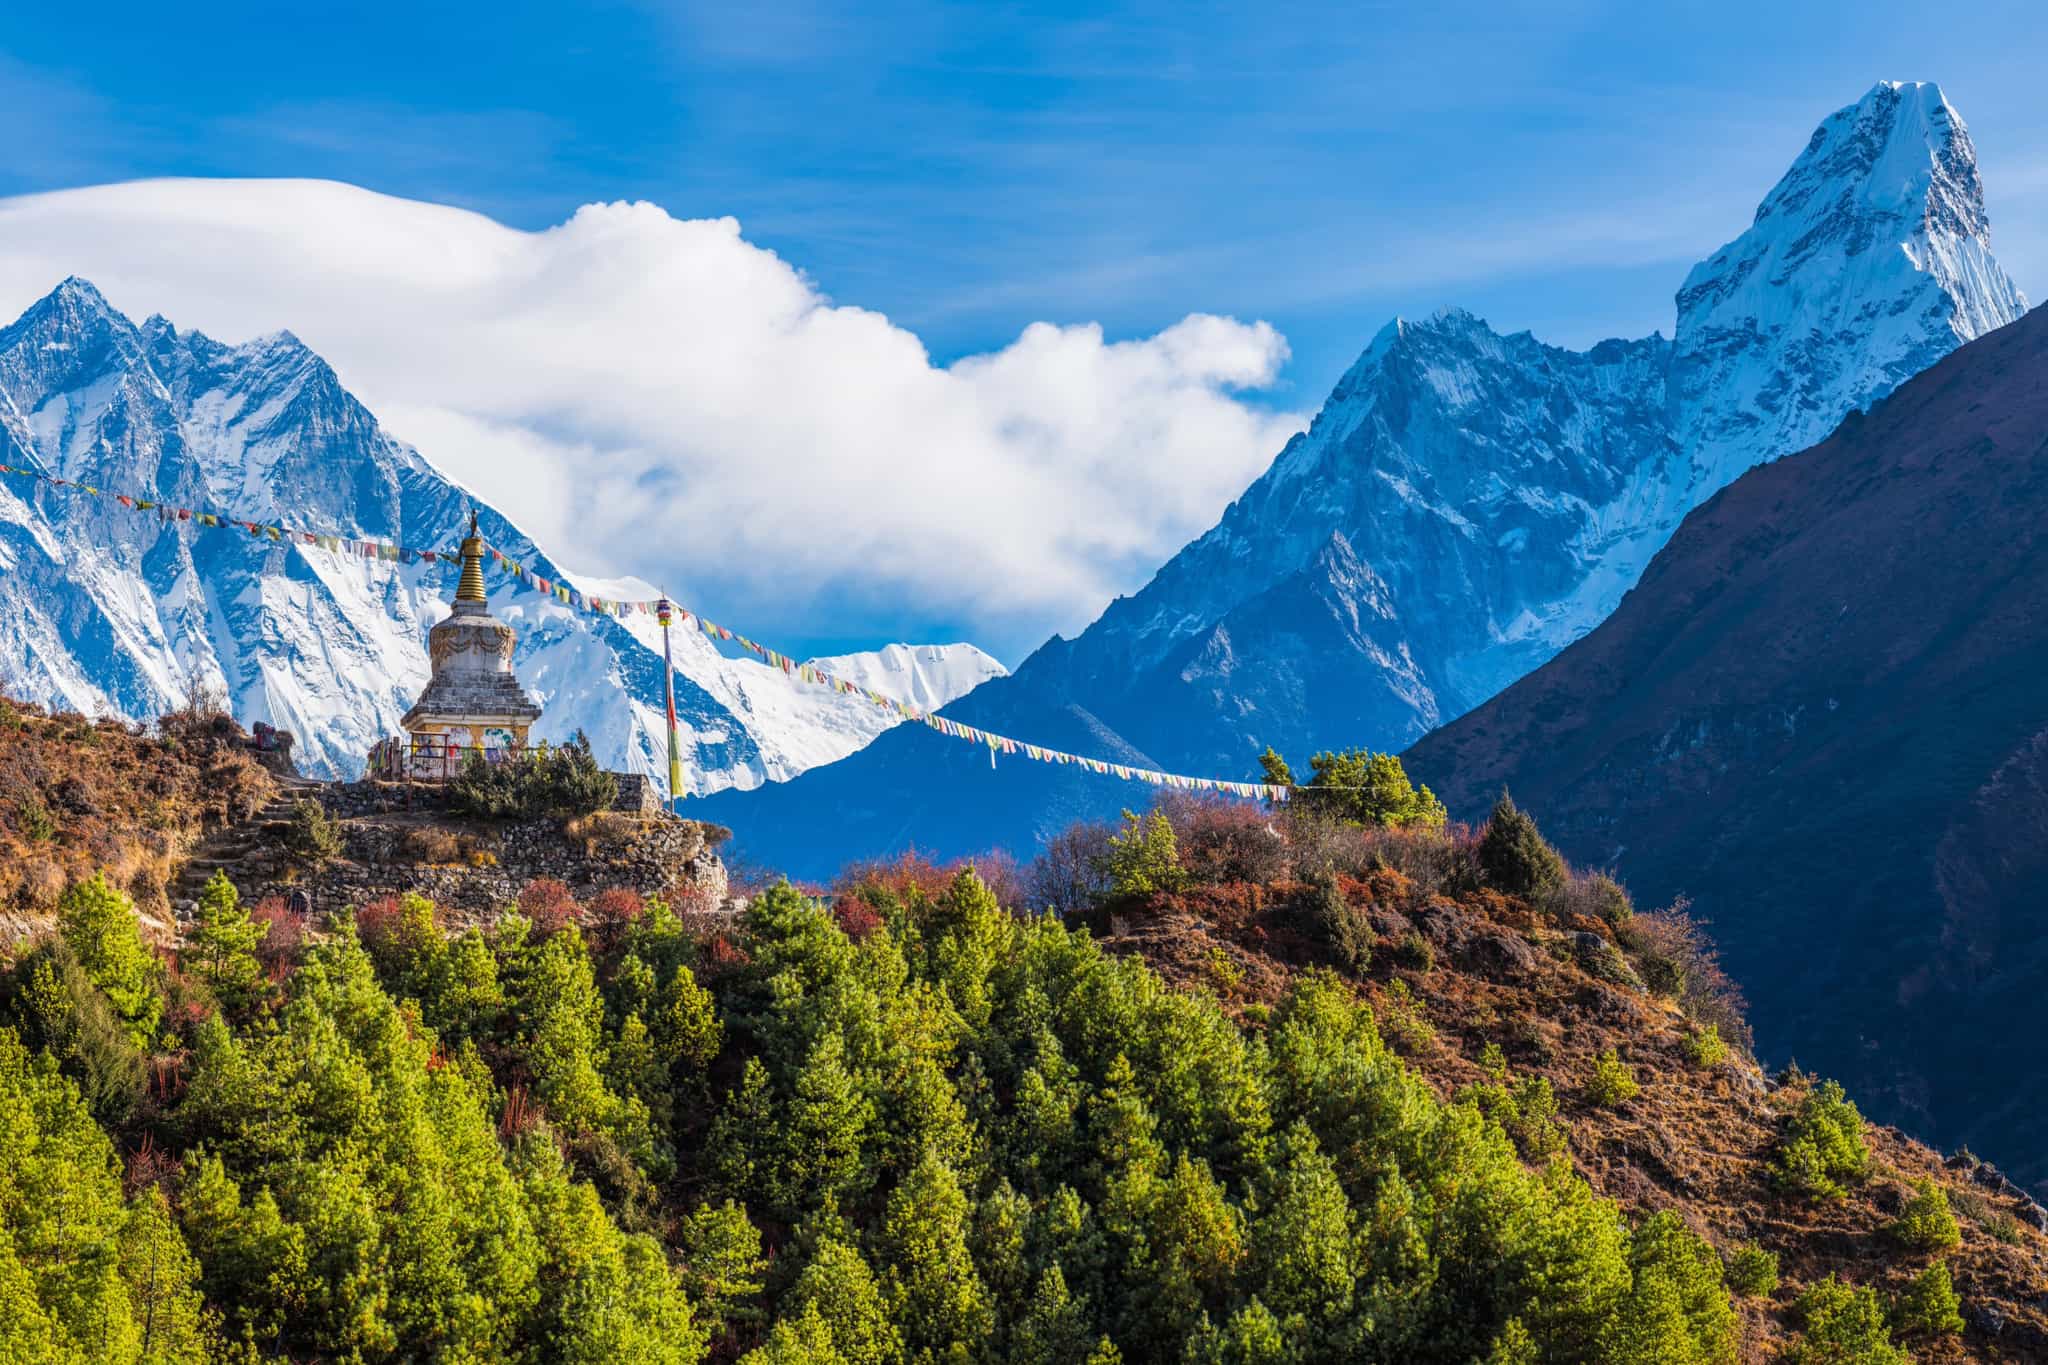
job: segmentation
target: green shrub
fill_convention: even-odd
[[[1960,1313],[1960,1300],[1954,1289],[1950,1269],[1946,1262],[1938,1260],[1929,1265],[1914,1281],[1894,1307],[1893,1319],[1898,1332],[1907,1335],[1933,1338],[1961,1332],[1965,1325]]]
[[[1624,888],[1612,878],[1604,874],[1594,874],[1584,880],[1585,894],[1592,906],[1592,912],[1613,927],[1618,927],[1630,921],[1634,913],[1632,902]]]
[[[1558,1119],[1558,1103],[1548,1079],[1538,1075],[1525,1076],[1511,1084],[1506,1082],[1504,1058],[1494,1080],[1469,1087],[1456,1098],[1473,1103],[1505,1131],[1525,1158],[1539,1164],[1564,1151],[1567,1133]],[[1499,1058],[1498,1048],[1492,1048],[1493,1058]]]
[[[1616,1107],[1634,1097],[1640,1090],[1630,1068],[1619,1059],[1615,1049],[1609,1048],[1597,1057],[1585,1089],[1586,1098],[1592,1104],[1605,1108]]]
[[[1394,828],[1441,829],[1447,821],[1447,810],[1428,788],[1413,785],[1397,755],[1357,748],[1338,752],[1322,752],[1311,757],[1313,776],[1309,784],[1293,787],[1290,804],[1297,813],[1322,816],[1346,823]],[[1261,760],[1269,783],[1293,786],[1293,774],[1283,759],[1269,748]]]
[[[1518,808],[1504,790],[1496,803],[1477,851],[1478,861],[1488,884],[1501,892],[1536,902],[1556,894],[1566,884],[1567,874],[1563,859],[1542,836],[1534,820]]]
[[[1435,969],[1435,952],[1431,943],[1416,930],[1410,929],[1400,938],[1395,951],[1396,961],[1402,966],[1426,975]]]
[[[1775,1293],[1779,1283],[1779,1257],[1753,1241],[1745,1244],[1730,1258],[1727,1269],[1727,1282],[1732,1292],[1743,1297],[1767,1297]]]
[[[528,783],[522,780],[529,763],[522,757],[490,763],[480,751],[471,750],[466,756],[461,771],[449,782],[448,791],[451,807],[459,814],[484,818],[517,818],[525,813]]]
[[[1716,1025],[1709,1024],[1702,1028],[1690,1032],[1681,1045],[1688,1059],[1695,1065],[1705,1069],[1710,1069],[1720,1065],[1728,1056],[1728,1048]]]
[[[1389,983],[1382,1002],[1380,1023],[1383,1031],[1405,1050],[1412,1053],[1426,1049],[1435,1043],[1437,1035],[1407,983],[1397,978]]]
[[[1362,974],[1370,967],[1373,936],[1359,911],[1347,901],[1335,877],[1326,873],[1314,879],[1305,897],[1304,912],[1305,926],[1310,935],[1327,948],[1338,962],[1354,973]]]
[[[1867,1173],[1869,1159],[1861,1115],[1836,1081],[1824,1081],[1810,1087],[1788,1124],[1770,1164],[1773,1182],[1781,1189],[1813,1198],[1843,1198],[1845,1193],[1843,1182],[1859,1180]]]
[[[1627,924],[1634,916],[1632,901],[1626,891],[1610,876],[1598,873],[1582,877],[1569,877],[1545,903],[1545,909],[1555,918],[1568,921],[1575,916],[1597,918],[1616,930]]]
[[[547,751],[539,763],[539,790],[536,794],[534,814],[568,818],[583,816],[610,809],[617,801],[617,779],[597,762],[587,737],[579,730],[570,740]]]
[[[18,992],[12,1006],[27,1043],[57,1060],[66,1075],[76,1082],[88,1107],[100,1120],[116,1123],[126,1122],[141,1104],[146,1086],[146,1057],[128,1025],[103,991],[96,987],[62,938],[41,945],[15,968]]]
[[[460,814],[495,819],[559,817],[576,818],[612,808],[617,799],[617,779],[599,765],[585,735],[580,731],[565,743],[514,753],[497,762],[489,762],[479,751],[470,750],[459,773],[448,782],[451,806]]]
[[[316,800],[301,798],[293,804],[284,841],[287,849],[303,861],[315,864],[323,863],[337,856],[341,852],[342,838],[338,824],[326,814],[323,806]]]
[[[1916,1194],[1907,1201],[1898,1218],[1888,1225],[1887,1232],[1904,1246],[1917,1251],[1930,1252],[1956,1247],[1961,1239],[1959,1227],[1942,1189],[1929,1178],[1915,1181]]]
[[[1142,818],[1128,810],[1123,813],[1123,828],[1110,836],[1102,857],[1102,870],[1112,897],[1137,897],[1178,889],[1184,881],[1172,824],[1158,811]]]
[[[54,840],[58,831],[56,820],[37,794],[31,793],[20,798],[16,809],[18,829],[23,839],[31,843],[42,843]]]
[[[1850,1287],[1831,1275],[1805,1289],[1794,1306],[1804,1328],[1803,1339],[1788,1352],[1785,1358],[1794,1365],[1911,1365],[1911,1357],[1893,1344],[1882,1307],[1874,1291],[1867,1287]]]

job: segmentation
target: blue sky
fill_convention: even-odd
[[[1971,126],[1985,173],[1998,255],[2031,299],[2048,294],[2048,104],[2039,93],[2048,6],[1981,2],[1961,13],[1889,3],[1218,6],[815,6],[768,1],[739,5],[358,4],[280,19],[295,7],[217,2],[193,12],[127,4],[19,6],[0,27],[0,113],[10,130],[0,195],[163,175],[328,177],[394,195],[467,207],[519,228],[547,228],[593,200],[653,200],[678,218],[737,216],[748,242],[774,250],[835,302],[878,311],[918,336],[938,363],[1009,345],[1030,322],[1100,323],[1111,338],[1148,336],[1197,311],[1272,323],[1292,356],[1253,403],[1307,411],[1387,316],[1455,303],[1565,345],[1670,326],[1670,296],[1688,265],[1736,233],[1819,120],[1881,78],[1936,79]],[[976,628],[961,612],[874,618],[874,629]],[[863,634],[790,617],[799,647],[860,643]],[[1012,663],[1036,623],[999,642]]]

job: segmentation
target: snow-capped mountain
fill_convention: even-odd
[[[1313,421],[1204,535],[1072,641],[1056,638],[953,713],[966,722],[1024,735],[1125,762],[1225,777],[1250,777],[1268,744],[1298,761],[1314,750],[1360,744],[1395,750],[1491,697],[1605,619],[1687,512],[1753,465],[1802,449],[1965,341],[2020,317],[2026,302],[1993,260],[1974,151],[1962,121],[1933,84],[1884,83],[1823,122],[1743,234],[1693,269],[1677,294],[1675,336],[1606,341],[1580,352],[1497,331],[1462,309],[1387,324],[1343,377]],[[1048,811],[1101,813],[1144,798],[1070,773],[1054,784],[988,774],[987,766],[906,731],[833,768],[720,805],[719,816],[761,844],[750,852],[803,871],[843,850],[780,843],[785,811],[871,802],[874,828],[839,820],[846,853],[878,853],[909,802],[921,803],[964,851],[1047,832]]]
[[[31,700],[133,719],[153,718],[181,702],[195,678],[224,687],[238,718],[293,730],[302,768],[331,775],[357,772],[371,743],[390,733],[429,675],[424,639],[454,589],[448,566],[342,558],[324,550],[141,515],[106,498],[0,476],[0,689]],[[68,279],[0,333],[0,460],[115,492],[244,520],[446,550],[476,504],[486,538],[540,573],[603,595],[640,595],[565,573],[502,517],[441,475],[415,449],[389,436],[319,357],[286,332],[230,347],[153,317],[136,327],[84,280]],[[750,657],[729,658],[697,630],[674,632],[687,786],[694,792],[749,786],[847,756],[897,720],[895,713],[822,687],[802,687]],[[493,582],[493,608],[519,631],[518,672],[546,707],[536,733],[556,740],[583,729],[609,765],[666,778],[659,626],[650,618],[594,617],[503,579]],[[898,647],[836,661],[876,690],[935,708],[1003,669],[973,645]]]
[[[1311,426],[1222,518],[1133,598],[1116,603],[1071,646],[1075,700],[1169,763],[1204,762],[1242,771],[1267,742],[1287,751],[1351,742],[1397,747],[1488,698],[1603,620],[1686,513],[1755,463],[1802,449],[1966,340],[2018,318],[2026,303],[1991,257],[1981,184],[1966,128],[1935,86],[1884,83],[1823,123],[1744,233],[1692,270],[1678,294],[1675,338],[1604,342],[1582,353],[1544,345],[1526,333],[1502,336],[1462,310],[1385,327],[1341,382]],[[1390,652],[1408,680],[1380,726],[1338,731],[1321,715],[1247,703],[1242,689],[1191,663],[1187,643],[1212,634],[1229,611],[1299,571],[1338,533],[1382,581],[1399,634],[1355,655],[1360,683],[1379,684]],[[1285,653],[1237,660],[1234,669],[1296,671],[1308,661]]]

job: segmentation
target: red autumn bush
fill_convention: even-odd
[[[368,902],[356,910],[355,921],[359,941],[375,955],[389,951],[403,917],[403,909],[398,897],[386,896]]]
[[[275,983],[286,979],[299,960],[306,937],[306,917],[292,912],[282,896],[272,895],[259,900],[249,911],[251,922],[266,926],[266,933],[258,943],[255,951],[269,978]]]
[[[702,949],[702,961],[707,972],[713,974],[737,969],[748,964],[751,960],[749,955],[724,934],[719,934],[705,940]]]
[[[832,889],[841,895],[853,895],[865,890],[880,891],[906,903],[917,896],[929,902],[941,898],[958,869],[958,864],[941,865],[928,854],[913,848],[891,858],[870,859],[849,864],[835,880]]]
[[[645,902],[641,896],[627,888],[608,888],[592,898],[585,910],[585,918],[595,943],[602,951],[619,940],[630,926],[638,921],[645,912]]]
[[[572,923],[581,923],[583,910],[564,883],[555,878],[536,878],[526,884],[517,897],[517,909],[532,923],[535,937],[546,938]]]
[[[1166,817],[1174,830],[1182,866],[1194,882],[1214,884],[1233,882],[1267,883],[1285,877],[1289,862],[1287,845],[1269,812],[1257,804],[1210,794],[1170,791],[1160,794],[1153,809]]]
[[[847,936],[857,941],[863,940],[883,923],[879,913],[857,895],[843,894],[835,899],[832,911],[836,923]]]

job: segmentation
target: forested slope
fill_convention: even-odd
[[[1485,837],[1433,828],[1426,806],[1403,807],[1407,829],[1308,800],[1290,819],[1235,806],[1179,804],[1117,830],[1078,828],[1035,868],[938,869],[915,861],[857,870],[822,898],[779,884],[733,915],[535,882],[501,918],[455,930],[419,897],[381,901],[308,924],[217,879],[174,956],[146,948],[125,893],[97,878],[64,892],[53,932],[14,945],[0,988],[0,1360],[600,1360],[903,1362],[1733,1361],[1795,1349],[1806,1360],[2030,1359],[2043,1353],[2041,1236],[2019,1220],[2032,1206],[1861,1120],[1840,1093],[1799,1076],[1768,1084],[1741,1056],[1742,1026],[1704,951],[1679,919],[1633,915],[1611,882],[1566,874],[1526,821],[1499,817]]]

